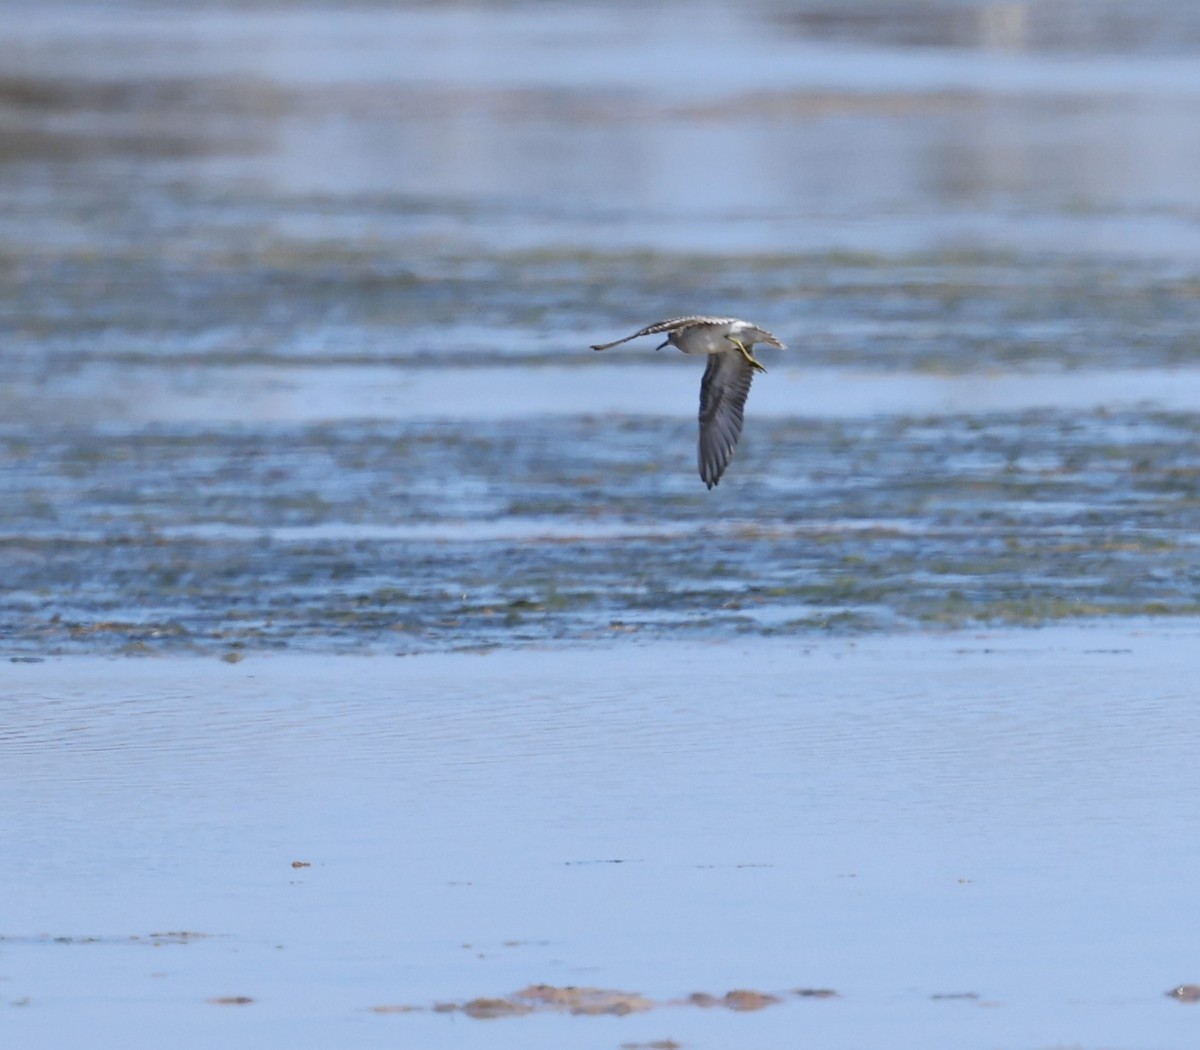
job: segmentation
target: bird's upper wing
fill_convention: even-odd
[[[626,337],[607,343],[592,346],[593,350],[601,351],[644,336],[672,332],[691,326],[702,324],[721,324],[728,323],[733,319],[705,316],[686,316],[656,322]]]
[[[732,458],[743,428],[743,410],[752,381],[754,369],[739,351],[711,354],[702,380],[700,395],[698,460],[700,476],[710,490],[715,486]]]

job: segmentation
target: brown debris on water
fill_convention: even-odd
[[[551,1010],[579,1015],[614,1015],[621,1016],[654,1008],[656,1004],[640,994],[599,988],[567,986],[561,987],[540,984],[530,986],[516,993],[514,998],[530,1004],[533,1009]]]
[[[503,1017],[520,1016],[530,1012],[531,1007],[512,998],[490,998],[480,997],[464,1003],[461,1008],[462,1012],[475,1019],[495,1019]]]
[[[684,1004],[704,1008],[720,1007],[740,1012],[756,1011],[781,1002],[779,997],[771,994],[748,989],[734,989],[719,997],[703,992],[693,993],[684,1000]]]
[[[437,1002],[426,1008],[436,1013],[462,1013],[475,1019],[485,1020],[539,1013],[561,1013],[579,1016],[623,1016],[665,1007],[721,1008],[739,1012],[757,1011],[782,1002],[785,993],[775,994],[749,989],[733,989],[721,997],[699,991],[681,999],[655,1001],[639,993],[584,986],[558,986],[535,983],[504,997],[480,997],[462,1002]],[[831,989],[797,989],[792,994],[803,997],[834,998],[839,994]],[[375,1013],[405,1013],[423,1009],[419,1007],[382,1005],[370,1008]],[[651,1050],[668,1050],[679,1045],[670,1040],[640,1045]]]
[[[211,998],[207,1002],[216,1005],[244,1005],[253,1003],[253,998],[246,996],[239,995],[237,996],[223,996]]]
[[[727,993],[720,1004],[731,1010],[746,1012],[759,1010],[778,1003],[781,1001],[778,997],[770,994],[748,989],[736,989]]]
[[[621,1050],[681,1050],[683,1044],[669,1038],[666,1039],[640,1043],[635,1042],[621,1043]]]
[[[176,931],[152,932],[144,938],[136,936],[129,938],[134,941],[144,940],[155,945],[174,944],[186,944],[196,940],[208,937],[208,934],[197,931],[180,930]]]
[[[1164,994],[1184,1003],[1193,1003],[1200,1002],[1200,985],[1190,984],[1177,986]]]

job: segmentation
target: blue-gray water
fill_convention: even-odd
[[[1065,617],[1198,612],[1196,334],[1200,313],[1200,82],[1195,19],[1186,5],[1052,4],[718,5],[319,7],[144,5],[15,7],[0,40],[0,270],[4,275],[0,633],[19,653],[259,649],[414,651],[602,636],[614,626],[648,636],[1048,622]],[[637,345],[596,356],[586,347],[662,316],[700,310],[758,319],[792,345],[754,385],[743,444],[719,490],[708,494],[694,474],[698,362]]]
[[[821,641],[809,648],[774,638],[739,642],[374,658],[266,654],[235,665],[191,658],[121,661],[84,656],[5,671],[3,798],[6,830],[0,1013],[12,1045],[53,1048],[119,1032],[127,1046],[327,1046],[616,1047],[670,1038],[692,1047],[1163,1047],[1192,1046],[1197,1009],[1163,994],[1197,977],[1197,735],[1190,714],[1197,623]],[[543,984],[617,989],[661,1003],[748,987],[784,1000],[755,1014],[668,1004],[623,1018],[544,1015],[482,1021],[434,1009]],[[796,998],[795,989],[831,989],[836,999]]]
[[[280,1045],[729,1046],[1191,1048],[1199,1014],[1161,993],[1199,978],[1192,664],[1200,602],[1200,15],[1184,2],[373,4],[6,3],[0,8],[0,653],[0,691],[0,829],[6,845],[0,911],[0,1025],[18,1045]],[[662,317],[696,311],[751,317],[786,340],[750,393],[743,442],[719,488],[708,493],[694,471],[698,361],[635,343],[598,356],[587,348]],[[541,1015],[486,1022],[432,1009],[545,983],[635,991],[659,1003],[748,987],[786,1000],[754,1014],[668,1005],[622,1019]]]

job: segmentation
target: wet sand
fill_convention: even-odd
[[[405,659],[259,655],[233,665],[210,659],[117,660],[83,657],[4,665],[1,795],[8,847],[0,1009],[14,1046],[76,1045],[100,1031],[167,1033],[177,1047],[321,1045],[618,1046],[672,1039],[685,1046],[842,1047],[1191,1046],[1194,1008],[1163,993],[1196,980],[1197,733],[1186,713],[1200,623],[1183,622],[824,641],[777,640],[420,656]]]

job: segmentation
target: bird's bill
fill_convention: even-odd
[[[654,349],[657,351],[662,349],[666,347],[670,344],[670,340],[668,339]]]

